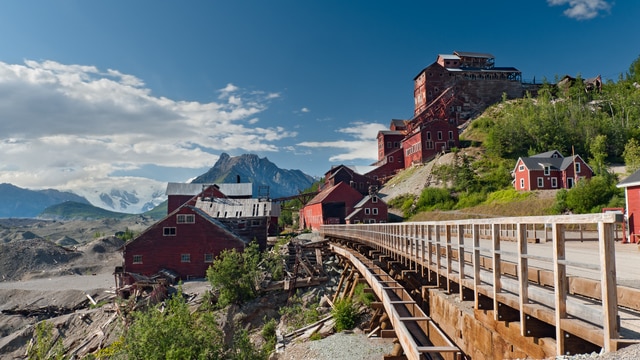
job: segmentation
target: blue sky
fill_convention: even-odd
[[[413,77],[436,59],[437,54],[456,50],[493,53],[497,66],[512,66],[522,70],[524,79],[553,80],[556,75],[602,76],[615,81],[640,54],[639,34],[640,1],[571,0],[479,1],[256,1],[117,1],[29,1],[0,1],[0,181],[28,188],[77,189],[114,183],[142,185],[170,181],[185,181],[210,169],[222,151],[234,155],[253,153],[267,158],[283,169],[299,169],[317,177],[336,164],[367,165],[376,160],[375,134],[394,118],[410,119],[413,109]]]

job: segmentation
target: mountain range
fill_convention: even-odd
[[[50,189],[44,190],[32,190],[21,188],[11,184],[0,184],[0,218],[30,218],[39,216],[46,208],[53,207],[44,217],[62,218],[66,212],[73,212],[77,216],[79,207],[75,204],[83,204],[81,213],[91,217],[90,206],[98,207],[93,215],[97,217],[104,217],[103,209],[115,212],[134,214],[145,213],[162,204],[166,199],[166,183],[148,179],[124,179],[116,184],[96,183],[90,188],[79,189],[73,192]],[[260,158],[256,155],[248,154],[232,157],[224,152],[210,170],[191,181],[195,183],[221,183],[252,182],[254,196],[267,195],[271,198],[284,197],[297,194],[301,191],[310,187],[316,179],[298,170],[289,170],[281,169],[266,158]],[[267,189],[269,194],[259,194]]]

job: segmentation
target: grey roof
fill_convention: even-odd
[[[349,220],[356,216],[357,215],[364,210],[361,208],[356,208],[353,212],[346,217],[345,220]]]
[[[197,199],[195,206],[208,214],[214,218],[254,217],[259,216],[267,216],[276,217],[280,216],[280,205],[271,201],[264,201],[256,198],[246,199],[214,198]]]
[[[627,187],[640,185],[640,170],[639,169],[616,185],[620,188],[625,188]]]
[[[454,54],[463,57],[467,57],[486,58],[495,58],[494,55],[487,53],[470,52],[458,51],[454,51]]]
[[[550,158],[555,154],[557,154],[559,158],[563,158],[562,154],[557,150],[552,150],[542,153],[533,155],[530,157],[541,158]]]
[[[379,133],[387,135],[402,135],[403,133],[403,132],[395,130],[396,131],[388,130],[383,130],[379,131]]]
[[[222,193],[230,197],[243,196],[252,196],[252,183],[223,183],[219,184],[207,183],[208,184],[200,183],[178,183],[168,182],[165,194],[168,195],[187,195],[194,196],[199,194],[206,188],[212,185],[217,185]]]
[[[523,163],[530,169],[537,168],[544,166],[550,166],[551,170],[563,170],[567,168],[572,165],[573,161],[573,157],[565,158],[551,158],[531,157],[526,158],[522,158]]]
[[[363,197],[363,199],[357,203],[354,207],[355,208],[360,208],[366,204],[372,197],[371,195],[366,195],[368,196]]]
[[[439,54],[438,56],[446,60],[460,60],[460,57],[456,55],[450,54]]]

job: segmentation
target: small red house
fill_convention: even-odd
[[[376,194],[372,194],[364,197],[359,203],[355,205],[353,212],[347,216],[345,220],[347,224],[372,223],[383,223],[387,222],[388,212],[387,204]]]
[[[638,242],[640,234],[640,170],[638,170],[622,181],[616,186],[625,189],[626,212],[627,224],[628,222],[629,239],[633,242]]]
[[[362,199],[363,195],[344,181],[330,187],[326,187],[304,206],[301,211],[301,227],[317,230],[324,224],[345,224],[347,215],[352,213],[356,205]]]
[[[360,174],[355,168],[344,165],[340,165],[336,166],[333,166],[330,170],[325,173],[325,182],[320,190],[332,187],[342,182],[343,182],[355,189],[363,196],[368,194],[372,186],[376,188],[380,187],[380,182],[376,179]]]
[[[593,171],[583,159],[578,155],[565,158],[556,150],[535,155],[531,157],[519,158],[512,173],[513,181],[515,189],[523,191],[559,189],[563,188],[569,189],[574,186],[576,179],[589,179],[593,176]]]

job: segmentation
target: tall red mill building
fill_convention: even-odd
[[[379,131],[378,136],[378,160],[374,165],[378,167],[366,175],[383,181],[392,176],[399,170],[431,160],[437,153],[447,151],[454,147],[459,147],[459,127],[469,119],[480,114],[485,108],[500,101],[505,94],[507,98],[518,98],[524,95],[521,71],[512,67],[496,67],[493,54],[455,51],[451,54],[438,54],[436,61],[419,72],[414,78],[414,114],[411,120],[392,120],[388,131]]]

